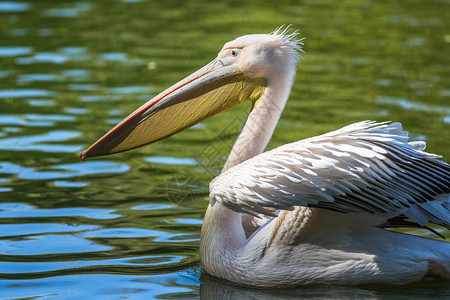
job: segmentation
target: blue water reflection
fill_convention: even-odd
[[[14,280],[4,280],[0,283],[0,287],[5,297],[19,297],[24,298],[38,296],[43,298],[50,297],[57,297],[67,299],[88,299],[95,295],[96,299],[126,298],[147,299],[168,298],[181,297],[187,299],[194,294],[198,294],[198,281],[192,280],[188,283],[182,282],[177,274],[152,275],[127,275],[91,274],[93,275],[73,275],[61,277],[53,277],[41,279],[35,279],[20,283]]]
[[[167,157],[149,157],[145,158],[145,161],[152,163],[156,163],[172,165],[196,165],[197,163],[198,162],[194,159],[190,158],[185,158]]]
[[[29,57],[25,57],[17,58],[16,61],[17,64],[24,64],[45,63],[61,64],[65,63],[69,59],[66,55],[55,53],[45,52],[41,52],[43,53],[37,53],[33,56]]]
[[[87,113],[89,110],[87,108],[71,107],[66,107],[64,110],[65,112],[70,114],[74,114],[78,115]]]
[[[46,235],[30,236],[22,240],[6,240],[4,239],[0,240],[0,255],[38,255],[45,254],[68,253],[92,252],[101,251],[107,251],[112,249],[111,247],[94,243],[81,237],[73,235],[68,235],[60,234],[56,235],[52,234],[44,234]],[[16,268],[12,270],[18,271]]]
[[[133,94],[144,93],[148,93],[152,92],[152,89],[148,87],[138,86],[126,86],[124,87],[116,87],[106,88],[106,92],[108,93],[115,94]]]
[[[30,167],[25,167],[9,162],[0,162],[0,174],[15,174],[19,179],[36,180],[51,180],[77,177],[87,175],[97,174],[120,173],[126,172],[130,169],[128,165],[121,163],[102,161],[88,161],[90,162],[57,165],[51,166],[52,171],[40,171]]]
[[[158,238],[166,240],[173,238],[173,234],[163,231],[145,229],[133,228],[113,228],[109,229],[101,229],[84,233],[83,236],[87,238],[109,238],[120,237],[125,238],[147,237]]]
[[[38,97],[47,97],[55,95],[55,92],[47,90],[37,89],[17,89],[13,90],[0,90],[0,98],[19,98]]]
[[[47,37],[51,35],[53,31],[51,28],[41,28],[43,29],[39,29],[38,32],[39,36],[43,37]]]
[[[75,153],[81,151],[82,147],[81,145],[55,144],[56,143],[46,144],[49,142],[62,142],[81,136],[81,133],[76,131],[56,130],[55,131],[51,131],[45,134],[23,136],[21,137],[9,137],[0,139],[0,150],[17,151],[40,151],[50,153]],[[51,126],[51,122],[40,122],[38,126]]]
[[[85,187],[91,183],[87,182],[76,182],[60,180],[53,181],[53,183],[56,187],[62,187],[77,188],[81,188]]]
[[[51,223],[29,223],[25,224],[0,224],[0,237],[8,237],[39,234],[56,233],[78,232],[97,229],[100,226],[94,225],[77,225],[79,226],[65,224]]]
[[[115,214],[115,210],[111,209],[97,209],[80,207],[66,208],[40,209],[28,204],[18,203],[0,203],[0,219],[13,218],[48,218],[71,217],[84,217],[90,219],[97,220],[101,220],[112,219],[120,217],[121,215]]]
[[[15,47],[8,47],[4,46],[6,47],[0,47],[0,57],[8,57],[17,56],[26,55],[31,53],[33,49],[32,47],[19,47],[21,46]],[[0,11],[1,9],[1,1],[0,3]]]
[[[99,55],[99,58],[103,60],[112,61],[124,61],[128,59],[128,55],[125,53],[103,53]]]
[[[55,104],[55,101],[53,100],[43,100],[33,99],[29,99],[25,101],[31,106],[40,107],[51,106]]]
[[[21,28],[23,29],[14,29],[10,31],[10,33],[13,37],[14,36],[18,37],[25,36],[28,34],[28,30],[25,28]]]
[[[109,96],[103,95],[84,95],[80,97],[81,101],[86,102],[93,102],[112,101],[119,101],[123,98],[119,95],[107,95]]]
[[[80,69],[68,69],[70,70],[66,70],[62,71],[61,75],[65,78],[75,81],[85,81],[89,79],[91,75],[92,72],[90,70]]]
[[[30,7],[30,3],[24,2],[3,1],[2,1],[0,1],[0,12],[11,12],[9,13],[16,12],[20,12],[27,11]]]
[[[203,224],[203,220],[199,219],[187,218],[178,218],[174,219],[175,222],[181,224],[197,225],[201,225]]]
[[[450,114],[450,106],[437,106],[425,103],[421,103],[417,101],[413,101],[406,99],[395,97],[385,97],[379,96],[375,98],[375,103],[380,104],[389,104],[398,106],[404,109],[409,110],[413,109],[418,111],[429,112],[434,112],[441,113]]]
[[[156,210],[173,209],[174,207],[174,206],[170,204],[160,204],[151,203],[147,204],[139,205],[131,207],[132,210]]]
[[[68,87],[69,90],[82,91],[90,91],[99,89],[97,84],[72,84],[68,85]]]
[[[22,128],[16,127],[11,127],[7,126],[9,127],[2,127],[2,131],[5,133],[16,133],[22,131]]]
[[[21,74],[17,76],[17,83],[20,84],[28,84],[34,82],[52,82],[61,81],[62,79],[60,76],[52,74],[41,74],[37,73],[39,74]]]
[[[130,258],[93,260],[73,261],[63,261],[55,263],[53,262],[37,262],[30,265],[29,263],[13,262],[15,263],[7,262],[0,262],[0,273],[6,273],[1,270],[9,271],[7,272],[12,274],[25,273],[32,273],[45,272],[78,268],[85,268],[89,267],[110,265],[125,266],[152,266],[176,264],[185,258],[181,256],[142,256],[144,257]]]
[[[81,13],[86,11],[90,9],[91,5],[90,3],[82,2],[84,3],[79,2],[74,4],[75,7],[69,8],[57,8],[47,9],[43,11],[43,15],[47,17],[56,17],[71,18],[78,17]]]

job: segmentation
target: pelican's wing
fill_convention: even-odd
[[[210,197],[212,205],[216,200],[233,210],[257,215],[259,213],[274,215],[265,208],[270,207],[285,210],[291,210],[296,206],[311,206],[349,213],[370,213],[374,214],[387,213],[393,217],[402,214],[422,225],[430,221],[447,227],[450,223],[450,198],[448,194],[450,190],[450,165],[438,160],[439,156],[424,152],[425,142],[408,142],[408,133],[402,130],[400,123],[385,124],[366,121],[353,124],[326,134],[285,145],[257,156],[226,171],[212,181],[210,187],[211,192]]]

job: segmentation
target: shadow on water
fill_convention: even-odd
[[[151,146],[118,155],[80,163],[77,155],[127,114],[159,92],[211,60],[226,41],[247,33],[268,33],[283,24],[290,24],[305,37],[305,55],[299,67],[292,94],[269,148],[325,132],[350,123],[366,119],[401,121],[414,139],[426,139],[429,151],[450,158],[450,141],[447,134],[450,122],[450,59],[449,4],[445,1],[378,1],[356,0],[340,1],[230,1],[217,3],[203,0],[187,1],[115,0],[111,1],[0,1],[0,270],[0,296],[4,298],[163,298],[275,299],[306,298],[405,298],[449,297],[449,288],[445,283],[428,280],[405,286],[338,287],[330,285],[321,285],[289,290],[265,290],[236,286],[202,274],[198,254],[200,230],[208,198],[208,182],[218,174],[250,107],[240,107],[197,125],[183,133]],[[422,231],[409,232],[431,237]]]

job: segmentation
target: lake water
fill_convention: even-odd
[[[119,0],[101,1],[0,1],[0,297],[10,299],[152,299],[184,298],[267,299],[317,298],[420,299],[433,296],[450,297],[449,282],[426,280],[405,287],[385,286],[344,287],[323,285],[280,291],[269,291],[236,286],[203,274],[198,257],[199,234],[205,209],[208,203],[208,183],[219,171],[250,107],[240,107],[211,119],[167,140],[134,151],[80,163],[77,155],[127,114],[162,90],[213,59],[224,43],[238,36],[251,33],[269,33],[282,24],[290,24],[305,37],[305,51],[290,99],[269,148],[328,131],[353,122],[369,119],[401,121],[414,139],[427,140],[429,152],[439,153],[450,159],[450,1],[331,1],[228,1],[224,2]],[[428,232],[417,230],[416,234],[431,236]]]

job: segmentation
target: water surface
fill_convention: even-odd
[[[340,287],[323,285],[276,292],[235,286],[207,276],[201,270],[198,254],[199,234],[208,197],[208,183],[219,172],[249,108],[240,107],[211,119],[167,140],[134,151],[79,163],[78,154],[127,114],[157,93],[213,59],[224,43],[242,34],[270,32],[282,24],[290,24],[305,37],[305,51],[290,99],[269,148],[328,131],[353,122],[369,119],[401,121],[414,139],[426,140],[429,151],[450,158],[450,14],[450,3],[446,1],[364,1],[251,1],[242,2],[113,0],[109,1],[0,1],[0,270],[0,297],[5,298],[106,298],[228,298],[287,299],[299,297],[316,298],[422,299],[433,296],[450,297],[450,289],[446,283],[427,280],[401,288],[386,286]],[[432,236],[426,232],[418,230],[411,233]]]

